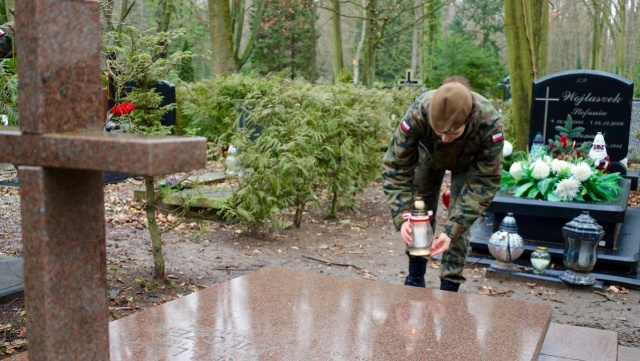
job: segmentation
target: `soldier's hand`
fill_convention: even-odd
[[[446,234],[442,233],[435,239],[434,239],[432,243],[430,248],[431,252],[431,257],[433,257],[444,252],[448,250],[451,242],[451,240]]]
[[[411,222],[407,221],[406,221],[402,224],[401,229],[401,234],[402,238],[407,245],[408,246],[410,246],[412,241],[412,226]]]

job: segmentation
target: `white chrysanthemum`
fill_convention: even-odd
[[[562,171],[569,170],[569,166],[570,167],[569,163],[563,160],[555,159],[553,159],[550,164],[552,172],[555,174],[558,174],[562,172]]]
[[[509,172],[514,179],[518,179],[522,178],[525,174],[521,164],[520,162],[514,162],[511,166],[509,170]]]
[[[571,174],[572,172],[574,178],[581,182],[586,181],[592,174],[593,173],[591,168],[588,164],[584,162],[581,162],[571,167]]]
[[[573,200],[577,195],[580,188],[580,182],[573,178],[567,178],[569,179],[564,179],[557,183],[556,189],[553,192],[555,195],[564,200]]]
[[[550,168],[548,164],[541,159],[538,159],[533,165],[531,176],[536,179],[544,179],[548,177],[550,173]]]
[[[550,164],[552,162],[552,158],[548,155],[545,155],[543,158],[543,160],[546,162],[544,163]]]
[[[512,144],[508,141],[505,140],[504,142],[503,149],[503,157],[507,157],[512,154],[513,150],[513,148]]]

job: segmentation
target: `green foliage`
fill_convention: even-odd
[[[225,217],[239,220],[247,228],[253,230],[262,228],[276,230],[292,225],[300,226],[302,211],[309,205],[322,206],[321,200],[328,200],[328,216],[335,217],[338,211],[352,211],[355,206],[355,194],[380,177],[380,163],[384,146],[413,97],[408,92],[371,90],[346,84],[312,86],[305,82],[270,81],[265,84],[269,91],[249,93],[246,99],[252,105],[246,109],[251,121],[261,126],[262,130],[259,136],[252,141],[249,129],[235,131],[230,141],[237,148],[236,163],[240,175],[236,192],[224,203],[223,212]],[[297,214],[292,218],[288,217],[292,212]]]
[[[261,29],[255,41],[255,47],[251,55],[251,65],[260,74],[281,73],[292,79],[299,77],[310,79],[311,52],[313,44],[310,24],[314,15],[312,10],[313,2],[309,0],[283,0],[279,1],[271,0],[268,5],[262,19]]]
[[[185,56],[182,63],[179,66],[178,70],[178,74],[180,79],[186,82],[194,82],[195,78],[195,74],[193,66],[193,63],[188,40],[185,40],[183,44],[182,51],[183,53],[187,53],[190,55]]]
[[[476,39],[476,43],[481,47],[491,51],[497,56],[501,50],[495,40],[495,35],[503,32],[504,25],[503,16],[504,4],[502,0],[467,0],[460,3],[449,29],[460,34],[467,34]]]
[[[8,124],[10,126],[18,126],[18,79],[15,59],[5,59],[0,61],[0,114],[3,114],[7,116]]]
[[[234,126],[236,100],[260,98],[272,90],[279,80],[273,78],[265,79],[256,79],[246,76],[235,74],[227,77],[218,77],[192,84],[183,84],[177,87],[177,95],[179,100],[178,119],[178,127],[187,133],[207,137],[208,141],[215,147],[228,147]]]
[[[0,0],[0,24],[3,24],[7,22],[8,20],[8,18],[6,8],[6,4],[5,0]]]
[[[576,140],[585,131],[585,127],[573,127],[573,121],[571,115],[568,114],[564,126],[556,126],[555,129],[560,135],[555,135],[555,139],[549,139],[546,148],[549,153],[555,158],[560,158],[565,159],[578,157],[582,157],[588,154],[593,142],[584,142],[581,144],[577,144]]]
[[[116,94],[122,94],[126,89],[125,85],[130,81],[137,85],[120,100],[132,102],[136,108],[130,113],[117,118],[123,128],[129,129],[129,132],[149,134],[169,134],[171,129],[161,124],[162,117],[165,113],[173,108],[175,104],[159,107],[163,97],[152,89],[156,82],[165,78],[171,69],[180,65],[191,54],[187,52],[177,52],[167,55],[170,44],[182,36],[182,32],[178,31],[170,33],[156,33],[150,30],[142,33],[137,29],[125,26],[112,35],[116,38],[115,45],[106,46],[106,51],[115,53],[115,59],[106,61],[116,87]]]
[[[437,88],[446,77],[453,75],[458,75],[466,77],[471,83],[473,90],[489,98],[498,93],[497,81],[502,78],[507,71],[501,63],[500,57],[491,50],[475,45],[474,41],[466,36],[458,34],[452,34],[443,37],[434,49],[434,54],[431,60],[433,67],[432,72],[428,74],[426,85],[431,88]]]
[[[495,108],[499,111],[502,116],[503,130],[504,134],[504,138],[510,142],[514,145],[518,142],[516,135],[515,125],[515,121],[513,118],[513,103],[509,100],[505,101],[501,99],[490,99]],[[526,139],[525,143],[529,141]]]
[[[408,31],[398,32],[413,22],[413,12],[407,11],[400,14],[401,15],[385,25],[385,33],[391,34],[398,33],[392,36],[382,38],[377,48],[384,51],[376,51],[376,63],[375,72],[376,80],[385,84],[397,84],[398,81],[406,77],[406,70],[411,67],[412,45],[412,26]]]

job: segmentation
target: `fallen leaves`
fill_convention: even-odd
[[[615,293],[625,294],[629,294],[630,293],[629,290],[622,286],[611,285],[607,290]]]
[[[608,294],[604,292],[598,291],[594,291],[595,294],[605,297],[608,301],[614,301],[614,300],[613,296]]]
[[[514,292],[514,291],[510,289],[504,290],[499,290],[491,286],[487,285],[483,285],[479,287],[478,295],[483,295],[495,296],[504,295],[509,295],[509,294]]]

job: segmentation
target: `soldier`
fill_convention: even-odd
[[[414,194],[422,196],[429,210],[437,210],[439,193],[446,169],[451,172],[451,194],[447,220],[440,234],[434,238],[431,248],[431,257],[442,253],[442,264],[440,268],[441,290],[457,292],[460,285],[465,279],[462,273],[466,260],[469,243],[469,228],[489,205],[498,190],[502,173],[503,128],[499,113],[486,98],[470,90],[465,78],[448,78],[440,88],[423,93],[409,109],[402,120],[384,157],[382,179],[384,192],[397,230],[401,231],[402,238],[408,246],[411,241],[412,227],[410,222],[406,222],[403,214],[412,210],[414,202]],[[404,285],[425,287],[425,275],[428,258],[409,256],[409,272]],[[435,229],[435,215],[430,224]]]
[[[0,59],[12,58],[14,54],[14,46],[13,42],[14,34],[14,22],[7,22],[7,23],[0,25]]]

